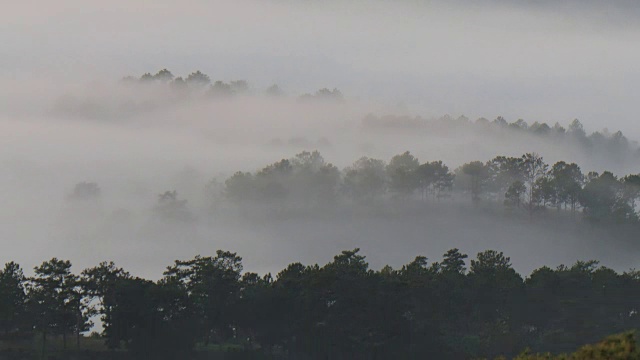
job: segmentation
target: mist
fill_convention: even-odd
[[[52,7],[32,0],[6,6],[2,18],[0,76],[8,81],[35,78],[106,80],[166,67],[179,74],[198,69],[224,80],[243,78],[262,88],[276,82],[296,94],[327,86],[337,87],[346,93],[395,105],[400,102],[422,114],[437,116],[448,113],[466,115],[472,118],[502,115],[508,118],[543,119],[552,122],[578,118],[591,128],[614,127],[637,138],[640,134],[634,126],[634,85],[640,77],[636,68],[640,53],[634,44],[638,34],[636,6],[628,2],[616,1],[605,4],[590,2],[573,3],[484,1],[471,4],[464,2],[416,2],[356,1],[351,3],[302,1],[191,1],[179,4],[167,1],[133,7],[123,1],[110,2],[109,6],[67,0]]]
[[[362,156],[386,160],[408,150],[422,161],[442,160],[453,170],[467,162],[537,152],[549,163],[561,160],[578,163],[585,172],[610,170],[621,176],[640,172],[638,160],[635,86],[640,81],[637,12],[632,2],[580,3],[580,7],[544,2],[420,2],[356,1],[351,3],[304,1],[165,1],[136,5],[120,0],[104,4],[66,0],[48,6],[36,1],[6,4],[0,17],[0,162],[3,168],[0,217],[1,261],[14,260],[29,268],[52,256],[71,259],[79,269],[110,259],[138,275],[156,279],[173,260],[225,249],[239,252],[250,271],[274,272],[291,262],[324,263],[341,250],[360,247],[374,268],[403,265],[419,254],[435,259],[454,246],[471,255],[491,247],[512,256],[515,269],[526,273],[539,266],[595,259],[621,270],[636,266],[635,252],[616,244],[606,231],[570,224],[504,220],[505,215],[496,209],[481,211],[460,202],[426,205],[415,211],[385,209],[375,213],[340,210],[319,214],[270,216],[241,213],[219,199],[225,180],[238,171],[253,172],[304,151],[317,150],[340,171]],[[577,117],[588,132],[621,130],[630,142],[630,152],[618,160],[586,153],[572,144],[507,132],[480,132],[472,126],[367,126],[366,115],[420,118],[420,123],[437,124],[446,113],[452,120],[464,116],[473,124],[477,118],[536,121],[567,126]],[[214,81],[247,80],[251,91],[231,98],[211,99],[202,94],[178,95],[165,86],[124,85],[119,79],[165,68],[182,77],[200,69]],[[174,190],[187,203],[193,219],[187,222],[159,220],[154,212],[159,194]],[[68,200],[76,184],[85,181],[99,184],[100,199],[88,205]],[[344,101],[300,101],[299,95],[337,87],[344,95]],[[275,83],[285,92],[281,97],[266,97],[263,90]]]
[[[230,97],[215,98],[198,89],[184,93],[173,90],[166,84],[127,84],[115,80],[110,83],[82,85],[22,83],[25,90],[14,93],[11,110],[2,118],[2,164],[5,170],[3,178],[2,238],[6,245],[0,261],[14,260],[32,266],[51,256],[71,259],[79,269],[109,259],[141,276],[157,278],[172,260],[228,249],[243,255],[248,271],[275,272],[290,262],[323,263],[344,249],[361,248],[374,267],[402,265],[419,254],[435,259],[453,246],[471,254],[490,248],[509,253],[517,269],[527,272],[545,263],[552,266],[582,259],[597,259],[615,268],[625,269],[635,266],[635,252],[607,240],[609,233],[572,223],[514,220],[495,208],[475,209],[465,200],[400,206],[389,203],[359,210],[337,206],[319,210],[279,212],[257,203],[240,209],[225,199],[224,181],[237,171],[252,172],[306,150],[318,150],[326,160],[343,170],[363,155],[386,160],[409,149],[422,161],[443,160],[452,170],[471,160],[484,161],[498,155],[516,155],[537,150],[550,163],[558,160],[577,161],[586,170],[619,170],[621,175],[632,172],[636,158],[616,163],[607,158],[591,157],[574,143],[555,144],[553,140],[515,132],[477,131],[473,121],[448,117],[432,119],[409,118],[419,123],[417,128],[403,126],[403,115],[377,118],[375,114],[406,113],[406,109],[358,99],[302,101],[297,95],[267,96],[258,88]],[[158,216],[159,194],[173,190],[187,203],[189,220]],[[95,182],[100,188],[100,197],[90,201],[73,201],[74,185],[83,182]],[[371,125],[371,118],[389,121]]]

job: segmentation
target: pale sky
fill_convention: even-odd
[[[131,1],[121,0],[99,1],[60,0],[54,2],[0,0],[0,80],[6,82],[49,78],[69,82],[113,79],[168,68],[180,76],[198,69],[219,80],[245,79],[258,88],[275,83],[292,93],[309,92],[321,87],[339,87],[347,96],[371,99],[392,104],[402,102],[417,114],[428,115],[451,114],[493,118],[501,114],[511,121],[521,118],[526,120],[568,123],[572,118],[580,118],[590,130],[621,129],[632,138],[640,138],[636,111],[640,78],[640,3],[633,1],[387,1],[241,0]]]

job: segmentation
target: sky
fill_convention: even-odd
[[[510,120],[519,119],[566,123],[576,117],[593,129],[618,129],[640,139],[636,110],[637,85],[640,80],[640,46],[639,5],[632,1],[417,1],[356,0],[352,1],[278,0],[94,1],[62,0],[54,2],[1,0],[0,24],[0,80],[6,85],[31,81],[66,82],[114,81],[125,75],[139,75],[165,68],[183,76],[197,68],[219,80],[247,79],[254,87],[263,88],[275,82],[291,94],[309,92],[322,87],[339,88],[349,97],[402,105],[415,114],[428,115],[450,114],[492,118],[501,115]]]

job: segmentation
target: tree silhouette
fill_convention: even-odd
[[[362,157],[356,161],[353,165],[344,170],[343,190],[350,198],[363,202],[370,202],[383,195],[386,189],[386,179],[385,164],[383,160]]]
[[[29,300],[30,309],[36,316],[35,329],[42,333],[42,353],[45,354],[47,335],[51,333],[63,336],[63,349],[67,348],[67,334],[72,333],[78,333],[85,330],[88,326],[88,320],[81,301],[82,297],[79,278],[71,272],[71,262],[54,258],[34,268],[35,275],[30,279]]]
[[[536,153],[528,153],[522,156],[524,175],[524,183],[527,188],[527,191],[525,195],[525,203],[530,215],[537,209],[543,205],[542,203],[544,198],[543,195],[541,180],[547,176],[548,165],[544,163],[543,158]]]
[[[462,173],[470,177],[470,192],[472,197],[472,201],[477,204],[478,203],[486,181],[488,177],[488,167],[479,161],[474,161],[463,165],[461,169]]]
[[[14,262],[10,262],[5,265],[4,269],[0,270],[0,332],[6,337],[12,333],[26,330],[28,323],[26,318],[27,312],[25,287],[26,279],[20,266]]]
[[[198,87],[204,87],[210,84],[211,82],[209,76],[205,74],[198,70],[198,71],[189,74],[185,80],[186,82],[189,86]]]
[[[386,167],[387,175],[389,179],[389,186],[391,191],[401,196],[405,197],[410,195],[418,188],[419,184],[417,171],[420,164],[417,158],[415,158],[408,150],[402,154],[396,155],[391,159]]]
[[[165,68],[157,72],[153,77],[154,79],[159,81],[163,83],[167,83],[173,80],[174,76],[170,71]]]

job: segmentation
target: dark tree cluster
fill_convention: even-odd
[[[456,249],[449,250],[440,261],[429,264],[423,255],[396,270],[387,265],[379,271],[371,270],[364,256],[355,249],[342,252],[324,266],[293,263],[274,276],[243,272],[242,258],[235,253],[218,250],[215,256],[198,256],[169,266],[160,280],[152,281],[135,277],[111,263],[104,262],[77,275],[71,272],[71,262],[54,258],[35,268],[34,276],[26,278],[17,263],[8,263],[0,273],[0,335],[3,340],[41,336],[42,356],[47,354],[47,339],[54,336],[66,342],[67,336],[79,336],[90,329],[92,316],[99,315],[103,328],[101,337],[109,350],[130,353],[134,359],[188,359],[214,346],[232,345],[246,352],[273,358],[304,359],[386,359],[409,358],[458,359],[516,355],[527,347],[536,351],[565,352],[613,333],[639,328],[640,324],[640,275],[635,271],[619,273],[590,261],[555,268],[541,267],[525,278],[513,269],[509,258],[499,251],[483,251],[467,263],[467,256]]]
[[[276,206],[283,206],[287,204],[291,206],[301,206],[305,207],[329,204],[336,200],[338,188],[340,181],[340,171],[333,165],[326,162],[318,151],[310,152],[304,151],[289,159],[283,159],[265,167],[254,174],[246,172],[237,172],[225,181],[225,195],[231,200],[238,203],[244,203],[257,201]]]
[[[220,80],[212,81],[208,75],[198,70],[191,73],[186,77],[174,76],[172,72],[166,69],[162,69],[155,74],[147,73],[138,78],[131,76],[124,77],[122,80],[125,84],[164,84],[177,91],[195,90],[200,91],[205,90],[208,95],[221,98],[230,97],[236,95],[250,94],[252,90],[248,82],[244,80],[238,80],[226,82]],[[304,94],[299,97],[300,102],[311,101],[340,102],[344,102],[344,96],[336,87],[332,90],[326,88],[321,88],[313,94]],[[284,95],[282,90],[276,83],[265,90],[264,94],[268,96],[277,97]]]
[[[123,81],[130,84],[136,83],[143,84],[167,84],[172,88],[176,90],[187,90],[185,89],[200,90],[207,89],[208,94],[218,97],[226,97],[238,94],[247,94],[250,90],[248,83],[244,80],[231,81],[227,83],[219,80],[212,83],[211,78],[206,74],[198,70],[189,74],[186,78],[180,77],[175,77],[168,69],[162,69],[154,75],[147,73],[143,74],[139,79],[129,76],[124,78]]]
[[[592,172],[584,174],[577,164],[559,161],[552,165],[546,164],[540,155],[533,153],[528,153],[520,157],[511,157],[499,156],[485,163],[477,161],[465,164],[457,170],[459,189],[470,194],[473,201],[477,202],[481,199],[502,200],[505,206],[511,208],[522,208],[531,215],[554,207],[557,211],[567,210],[574,214],[580,209],[586,220],[602,223],[638,223],[638,202],[640,198],[640,174],[619,178],[607,171],[602,173]]]
[[[62,338],[63,348],[67,348],[69,336],[75,336],[77,345],[82,332],[88,331],[92,325],[90,319],[94,314],[93,308],[89,304],[89,299],[86,294],[86,279],[71,272],[71,262],[54,258],[34,268],[34,276],[26,277],[18,264],[11,262],[6,264],[4,269],[0,270],[0,325],[3,339],[26,339],[37,333],[41,338],[41,353],[43,358],[47,350],[47,341],[49,336],[58,336]]]
[[[284,159],[268,166],[254,174],[238,172],[225,181],[225,195],[231,200],[239,203],[251,200],[284,203],[288,201],[295,204],[307,206],[317,204],[331,204],[344,195],[355,202],[370,203],[391,194],[395,197],[404,198],[412,196],[418,189],[423,199],[429,196],[438,197],[452,189],[454,176],[440,160],[421,164],[409,151],[395,156],[387,163],[382,160],[362,157],[341,172],[338,168],[326,162],[319,152],[304,151],[291,159]]]
[[[333,204],[338,200],[364,204],[390,199],[405,201],[416,199],[469,198],[475,204],[484,201],[503,204],[509,211],[526,213],[531,216],[550,209],[575,215],[580,212],[584,218],[595,223],[637,223],[640,198],[640,174],[618,178],[610,172],[584,174],[577,164],[559,161],[552,165],[545,163],[542,157],[535,153],[528,153],[518,157],[498,156],[486,162],[475,161],[464,164],[453,172],[441,161],[435,161],[422,163],[408,151],[392,157],[388,163],[382,160],[363,157],[342,171],[325,161],[317,151],[309,152],[304,151],[291,159],[284,159],[268,166],[254,174],[247,172],[238,172],[226,180],[224,192],[227,198],[236,204],[257,203],[281,206],[291,205],[307,207],[311,206]]]

